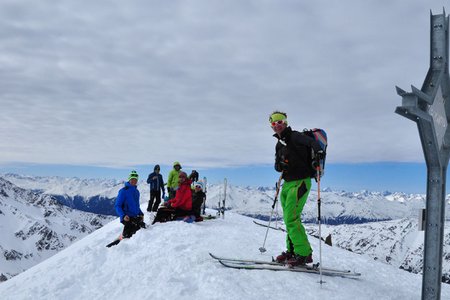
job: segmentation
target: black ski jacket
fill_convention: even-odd
[[[206,195],[203,191],[199,191],[197,192],[193,192],[192,195],[192,212],[193,212],[195,216],[200,216],[201,208],[204,201],[206,197]]]
[[[320,144],[312,138],[300,132],[292,130],[291,127],[287,127],[281,134],[281,138],[276,134],[272,135],[278,139],[275,149],[276,150],[275,157],[275,170],[279,172],[283,172],[283,179],[288,182],[288,181],[301,180],[313,176],[314,172],[312,165],[312,157],[311,148],[315,153],[321,150]]]

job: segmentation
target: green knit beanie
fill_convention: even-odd
[[[138,181],[139,176],[135,170],[131,171],[131,172],[128,178],[128,181],[132,179],[137,179]]]

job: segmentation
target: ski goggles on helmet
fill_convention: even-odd
[[[286,120],[280,120],[272,122],[271,123],[271,127],[276,127],[274,126],[279,125],[286,124]]]

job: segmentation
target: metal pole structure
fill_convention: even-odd
[[[446,174],[449,160],[450,148],[450,133],[448,129],[450,113],[450,103],[449,99],[450,89],[450,83],[448,66],[449,56],[449,37],[448,33],[449,19],[444,10],[443,14],[437,15],[430,14],[431,23],[430,34],[430,67],[420,91],[412,85],[412,92],[407,92],[397,87],[397,92],[402,98],[402,106],[395,108],[397,113],[417,123],[418,129],[427,167],[427,188],[423,266],[422,299],[440,299],[441,291],[443,246],[445,212]]]

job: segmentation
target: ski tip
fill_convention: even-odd
[[[221,260],[219,260],[220,264],[228,268],[240,269],[238,268],[240,267],[234,266],[236,265],[228,264],[228,263]]]

